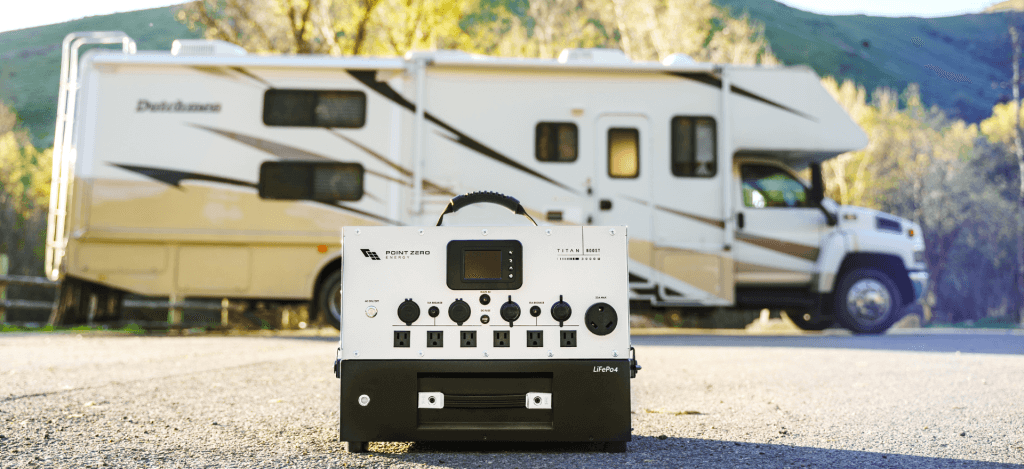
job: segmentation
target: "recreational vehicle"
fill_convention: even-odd
[[[249,55],[235,45],[213,41],[178,40],[168,52],[139,51],[124,33],[74,33],[64,43],[47,248],[47,275],[64,281],[61,309],[68,319],[80,313],[87,298],[113,316],[123,292],[184,298],[233,298],[312,302],[312,313],[337,326],[341,291],[340,228],[347,225],[431,225],[453,195],[484,190],[515,196],[541,224],[628,225],[630,298],[657,307],[690,308],[770,307],[783,309],[803,329],[823,329],[837,322],[857,333],[885,331],[921,293],[927,280],[922,232],[914,222],[865,208],[841,206],[823,196],[820,162],[867,145],[866,135],[822,87],[810,68],[709,64],[674,55],[661,62],[634,62],[615,49],[566,50],[556,59],[499,58],[452,51],[413,52],[402,58]],[[92,43],[121,43],[121,51],[95,47],[79,57],[79,47]],[[809,184],[796,172],[810,167]]]

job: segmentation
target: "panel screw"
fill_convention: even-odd
[[[610,235],[614,236],[615,234],[615,229],[610,229],[609,231]]]
[[[618,352],[614,350],[612,352],[612,356],[614,357],[618,357]]]
[[[548,351],[548,357],[553,357],[553,353],[552,351]]]
[[[356,229],[355,232],[356,235],[358,235],[362,232],[361,231],[360,229]]]
[[[488,230],[486,229],[482,229],[481,231],[482,235],[486,236],[488,234]]]
[[[419,229],[418,232],[419,235],[423,235],[424,233],[424,229]]]
[[[545,230],[546,235],[550,236],[552,234],[552,230],[550,229],[546,229],[546,232]]]
[[[487,352],[484,352],[483,355],[485,358],[489,356]]]
[[[370,396],[364,394],[358,397],[358,403],[362,406],[366,406],[368,405],[370,401]]]
[[[358,357],[359,355],[359,351],[355,351],[353,354],[354,357]]]
[[[418,356],[422,357],[424,356],[424,352],[422,351],[418,351]]]

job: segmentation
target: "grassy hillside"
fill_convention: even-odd
[[[176,7],[161,8],[90,17],[63,23],[0,33],[0,100],[14,107],[32,134],[37,146],[51,146],[56,115],[56,99],[60,66],[61,42],[68,33],[79,31],[121,30],[136,40],[139,49],[169,50],[171,43],[174,39],[200,37],[173,19]]]
[[[808,64],[821,75],[854,80],[870,89],[881,86],[903,89],[910,83],[919,83],[925,103],[938,105],[952,115],[974,123],[989,116],[993,104],[1009,99],[1010,52],[1005,13],[966,15],[944,18],[887,18],[862,16],[825,16],[800,11],[770,0],[715,0],[738,14],[746,13],[763,24],[774,51],[785,64]],[[86,18],[65,23],[0,33],[0,99],[14,106],[40,146],[52,144],[61,39],[70,32],[93,30],[121,30],[134,37],[140,49],[168,50],[173,39],[199,37],[173,19],[176,6]]]
[[[964,15],[944,18],[890,18],[859,15],[847,16],[827,16],[804,12],[773,1],[757,0],[715,0],[721,5],[731,8],[734,14],[748,13],[752,19],[763,23],[774,53],[786,64],[807,64],[823,76],[829,75],[842,79],[852,79],[871,90],[881,86],[902,90],[910,83],[920,83],[923,101],[928,104],[937,104],[951,115],[974,123],[989,116],[993,105],[1010,98],[1008,83],[1012,76],[1006,13]]]

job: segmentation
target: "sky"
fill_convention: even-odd
[[[63,22],[88,16],[103,15],[119,12],[153,8],[182,3],[183,0],[30,0],[12,2],[4,8],[4,14],[0,16],[0,31],[7,31]],[[949,16],[980,11],[999,0],[780,0],[785,4],[803,10],[821,14],[835,15],[844,14],[866,14],[874,16],[919,16],[926,17]]]

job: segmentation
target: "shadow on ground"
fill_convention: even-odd
[[[804,467],[853,468],[1021,468],[1017,465],[961,459],[952,459],[858,451],[712,440],[663,437],[635,436],[629,444],[627,453],[603,453],[600,445],[575,443],[491,443],[469,442],[422,442],[409,444],[404,452],[375,454],[392,460],[394,464],[415,463],[454,468],[492,467],[512,468],[543,467],[613,467],[634,466],[641,467],[753,467],[800,468]],[[371,444],[370,449],[384,449],[383,445]]]
[[[870,336],[829,336],[817,335],[795,336],[742,336],[686,335],[632,336],[633,346],[681,346],[760,347],[828,348],[928,352],[1007,354],[1024,355],[1024,335],[999,333],[983,334],[929,334],[916,335],[907,334]]]

